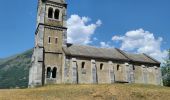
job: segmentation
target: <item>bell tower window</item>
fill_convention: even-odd
[[[50,7],[48,10],[48,18],[53,18],[53,8]]]
[[[57,19],[59,19],[59,15],[60,11],[57,9],[56,9],[54,14],[54,18]]]
[[[48,40],[48,44],[51,44],[51,37],[49,35]]]
[[[58,38],[56,36],[55,40],[55,44],[59,43],[58,42]]]

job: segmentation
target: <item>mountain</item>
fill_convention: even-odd
[[[0,58],[0,65],[5,62],[16,57],[18,55],[14,55],[6,58]]]
[[[4,61],[2,60],[4,59],[0,58],[0,64]]]
[[[23,53],[9,57],[8,58],[0,59],[0,88],[16,88],[18,87],[23,88],[27,87],[28,83],[28,80],[29,68],[31,65],[31,59],[33,51],[32,49],[27,51],[26,51]]]

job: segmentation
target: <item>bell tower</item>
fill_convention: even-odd
[[[35,36],[35,45],[33,54],[32,59],[32,66],[30,67],[29,76],[29,87],[31,87],[40,86],[46,84],[50,84],[61,83],[62,81],[62,70],[64,55],[62,47],[66,45],[67,36],[66,19],[67,15],[66,14],[67,5],[65,1],[66,0],[38,0],[37,18],[37,22]]]

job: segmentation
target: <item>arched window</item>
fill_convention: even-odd
[[[101,63],[100,66],[100,70],[103,70],[103,63]]]
[[[85,62],[82,62],[82,68],[83,70],[85,66]]]
[[[120,65],[117,65],[117,71],[121,70],[120,69]]]
[[[59,15],[60,11],[57,9],[56,9],[54,14],[54,18],[57,19],[59,19]]]
[[[48,18],[53,18],[53,8],[50,7],[48,10]]]
[[[57,70],[56,66],[55,68],[54,66],[52,73],[52,78],[56,78]]]
[[[47,78],[50,78],[51,76],[51,68],[49,66],[47,69]]]

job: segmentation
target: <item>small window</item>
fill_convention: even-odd
[[[55,19],[59,19],[59,13],[60,13],[58,9],[56,9],[55,12],[54,17]]]
[[[100,70],[103,70],[103,63],[101,63],[100,66]]]
[[[48,37],[48,42],[50,45],[51,41],[51,37]]]
[[[117,71],[121,70],[120,69],[120,65],[117,65]]]
[[[133,64],[133,70],[135,70],[135,66]]]
[[[50,7],[48,10],[48,18],[53,18],[53,8]]]
[[[51,76],[51,68],[49,66],[47,69],[47,78],[50,78]]]
[[[52,78],[56,78],[57,70],[56,66],[55,68],[54,66],[52,73]]]
[[[82,62],[82,69],[86,68],[85,67],[85,62]]]
[[[59,43],[58,42],[58,38],[55,38],[55,44]]]

